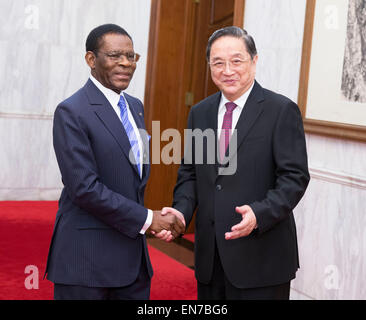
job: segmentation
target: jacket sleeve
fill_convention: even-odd
[[[102,183],[98,173],[98,169],[88,135],[87,129],[80,116],[75,112],[71,106],[64,102],[57,107],[54,117],[53,130],[53,142],[57,160],[61,173],[63,182],[68,196],[75,205],[93,215],[108,225],[131,238],[136,238],[145,223],[147,216],[147,209],[122,195],[111,190]]]
[[[302,197],[306,189],[310,179],[307,162],[306,142],[301,115],[297,105],[289,100],[281,110],[277,120],[273,135],[273,155],[276,167],[275,172],[276,181],[274,188],[269,190],[263,200],[249,204],[257,217],[258,229],[261,234],[270,229],[290,214]]]
[[[185,141],[185,146],[184,157],[178,171],[177,183],[174,189],[173,207],[178,210],[184,215],[187,228],[189,225],[197,205],[196,178],[194,154],[195,146],[193,140],[191,145]],[[192,108],[189,114],[188,119],[187,129],[192,129],[193,125],[193,115]]]

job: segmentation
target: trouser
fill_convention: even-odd
[[[247,288],[243,289],[233,286],[227,278],[224,272],[216,244],[215,246],[215,253],[213,270],[213,274],[209,284],[204,284],[197,281],[198,300],[289,300],[290,290],[290,282],[285,283],[273,286],[254,288]]]
[[[150,296],[150,290],[151,280],[148,273],[145,261],[144,254],[142,254],[142,261],[137,278],[132,284],[124,287],[90,287],[70,285],[60,284],[54,283],[54,299],[57,300],[148,300]]]

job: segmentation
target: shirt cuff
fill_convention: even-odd
[[[145,234],[146,231],[150,226],[152,222],[153,214],[152,210],[148,209],[148,211],[147,218],[143,227],[140,232],[140,234]]]

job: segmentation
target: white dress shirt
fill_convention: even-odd
[[[249,89],[240,97],[237,100],[233,101],[237,106],[233,111],[232,120],[232,126],[233,130],[235,128],[242,111],[244,108],[246,102],[253,88],[254,85],[254,81],[253,83]],[[218,132],[217,139],[221,138],[220,137],[224,115],[226,111],[226,108],[225,104],[230,101],[222,93],[221,98],[219,105],[218,114]],[[258,227],[257,223],[254,229],[255,229],[259,228]],[[233,131],[232,129],[231,133],[231,135]]]
[[[234,129],[235,128],[242,111],[250,93],[251,92],[254,85],[254,81],[252,85],[241,97],[240,96],[237,100],[233,101],[237,106],[233,111],[232,118],[232,129]],[[225,104],[230,101],[225,97],[223,93],[222,92],[221,99],[219,104],[218,113],[218,126],[217,139],[221,138],[220,137],[224,115],[226,111],[226,107]]]
[[[140,161],[141,167],[140,174],[140,178],[142,177],[143,169],[143,145],[141,137],[133,116],[131,113],[127,100],[125,97],[123,92],[120,93],[120,95],[108,88],[104,86],[94,77],[90,74],[90,79],[105,96],[116,113],[122,124],[120,112],[120,107],[119,109],[118,103],[120,99],[121,94],[124,98],[126,103],[128,118],[133,128],[137,138],[140,152]],[[148,215],[145,223],[140,233],[143,235],[150,226],[152,222],[153,213],[152,210],[148,209]],[[121,123],[121,130],[123,130],[123,127]]]

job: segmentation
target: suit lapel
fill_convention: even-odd
[[[237,151],[240,146],[245,139],[257,119],[263,110],[263,106],[259,103],[264,100],[262,88],[260,86],[256,81],[246,103],[235,128],[237,131]]]
[[[212,177],[216,177],[216,176],[218,172],[218,164],[217,153],[218,147],[217,143],[218,139],[217,133],[218,125],[218,110],[221,98],[221,92],[217,92],[208,103],[207,108],[208,106],[208,109],[206,113],[207,115],[207,128],[213,129],[215,134],[215,159],[216,157],[215,165],[207,165],[209,171],[210,169],[209,176]],[[206,150],[203,151],[206,152]]]
[[[149,177],[150,167],[149,162],[148,164],[149,158],[149,150],[150,150],[149,146],[150,140],[147,133],[144,121],[144,116],[142,112],[137,110],[139,110],[139,109],[135,101],[132,97],[127,94],[124,94],[125,97],[129,105],[132,116],[133,115],[137,128],[140,129],[140,136],[142,141],[143,147],[143,174],[142,178],[143,182],[147,183],[147,178]],[[137,167],[136,165],[136,169],[137,171]]]
[[[241,113],[235,128],[237,135],[237,145],[233,153],[229,156],[229,162],[236,155],[241,145],[252,128],[258,118],[263,111],[263,106],[260,102],[264,101],[263,91],[262,87],[255,81],[253,88],[247,100]]]
[[[137,111],[137,106],[135,105],[136,103],[132,97],[125,93],[124,95],[127,101],[130,108],[129,108],[134,118],[136,124],[139,129],[141,129],[145,130],[145,125],[143,119],[143,115],[142,113]]]
[[[212,98],[210,102],[209,100],[208,106],[207,119],[208,123],[207,128],[212,128],[214,129],[216,138],[217,138],[218,117],[218,110],[221,97],[221,92],[217,92]]]
[[[91,105],[98,105],[98,107],[94,109],[97,116],[104,124],[107,129],[115,139],[125,155],[129,160],[129,154],[131,147],[129,139],[126,133],[123,129],[123,125],[110,104],[106,98],[100,90],[94,85],[90,79],[89,79],[85,87],[88,98]],[[139,177],[139,175],[137,166],[131,163],[135,170]]]

